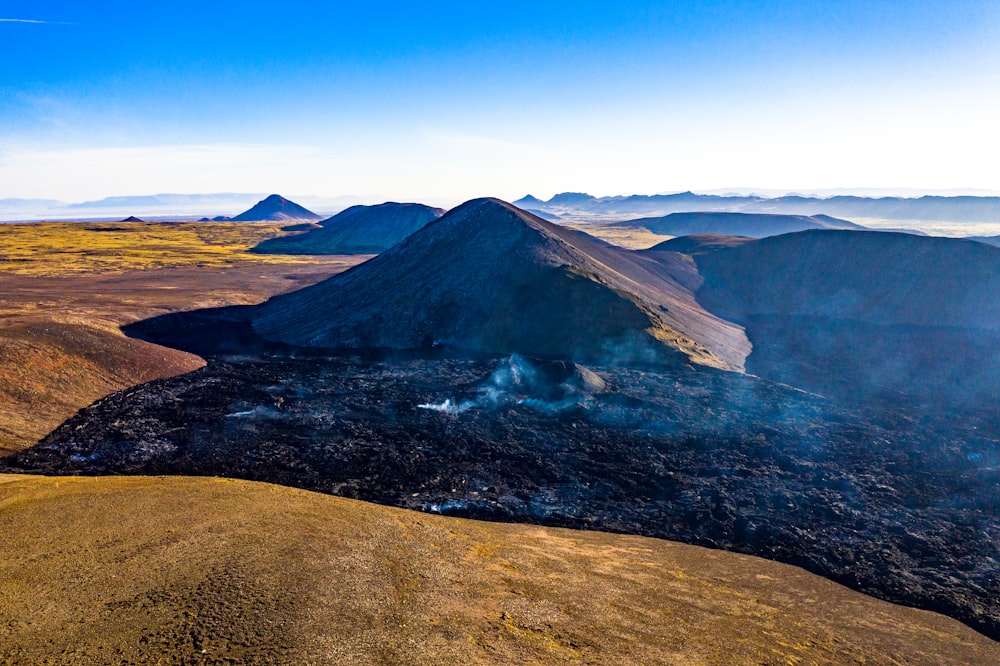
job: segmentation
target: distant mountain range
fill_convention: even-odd
[[[103,199],[73,203],[49,199],[8,198],[0,200],[0,221],[43,220],[95,220],[99,219],[118,220],[131,214],[147,219],[174,219],[229,218],[250,207],[265,197],[268,193],[218,193],[196,194],[162,193],[149,195],[107,197]],[[323,197],[299,195],[293,197],[297,203],[311,210],[318,211],[326,215],[360,202],[359,197]]]
[[[758,238],[814,229],[865,229],[861,225],[824,215],[813,216],[718,212],[691,212],[687,213],[674,213],[660,217],[643,218],[616,223],[612,226],[644,229],[656,234],[679,237],[700,234],[717,234]]]
[[[954,196],[932,195],[915,197],[839,195],[827,197],[795,195],[772,197],[750,194],[697,194],[690,192],[669,194],[596,197],[583,192],[562,192],[545,201],[530,195],[513,203],[543,219],[573,222],[597,221],[606,222],[693,212],[732,212],[811,216],[825,215],[863,224],[872,219],[891,223],[878,226],[893,227],[892,221],[900,222],[899,226],[912,228],[923,222],[925,232],[939,233],[931,229],[942,223],[948,227],[944,235],[994,236],[1000,226],[1000,197],[963,195]],[[163,193],[154,195],[108,197],[100,200],[70,203],[48,199],[0,198],[0,221],[51,219],[100,219],[117,220],[132,214],[147,219],[194,219],[233,215],[248,208],[264,197],[263,193],[218,193],[198,194]],[[365,201],[357,197],[318,197],[301,195],[293,197],[299,204],[320,213],[337,211]],[[984,225],[966,231],[953,225]]]
[[[57,200],[49,199],[15,198],[5,198],[0,200],[0,210],[14,210],[28,208],[67,206],[68,204]]]
[[[126,207],[131,208],[148,208],[182,206],[194,205],[200,207],[218,205],[231,205],[236,202],[240,202],[241,206],[248,206],[264,195],[256,194],[216,193],[214,194],[164,194],[108,197],[103,199],[78,203],[65,204],[66,208],[77,209],[98,209]]]
[[[954,196],[925,196],[914,198],[890,197],[872,198],[848,195],[820,198],[791,195],[778,197],[706,195],[684,192],[675,194],[596,197],[585,193],[564,192],[544,201],[529,195],[513,203],[519,207],[533,209],[556,215],[599,216],[606,218],[663,215],[680,212],[732,212],[763,213],[812,216],[820,214],[850,219],[863,218],[894,220],[986,223],[1000,223],[1000,197]]]

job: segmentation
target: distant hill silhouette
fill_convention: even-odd
[[[557,215],[553,213],[531,208],[521,208],[526,211],[543,219],[551,221],[555,221],[561,219],[561,216]]]
[[[296,220],[320,220],[321,216],[277,194],[272,194],[246,211],[232,218],[232,221],[273,221]]]
[[[824,215],[813,216],[716,212],[690,212],[688,213],[674,213],[663,217],[645,218],[616,223],[614,227],[641,228],[657,234],[675,236],[685,236],[699,234],[714,234],[758,238],[811,229],[864,229],[860,225]]]
[[[552,205],[572,206],[591,205],[598,200],[591,195],[584,193],[565,192],[553,196],[548,203]]]
[[[130,216],[120,221],[123,222],[142,222],[145,220],[143,220],[138,217],[134,216]]]
[[[968,239],[971,240],[995,246],[1000,247],[1000,236],[973,236]]]
[[[252,325],[264,338],[301,346],[414,348],[440,342],[468,350],[568,358],[588,357],[694,362],[738,370],[750,348],[740,328],[707,313],[694,299],[691,291],[700,282],[689,259],[673,252],[654,258],[610,246],[583,233],[562,228],[496,199],[477,199],[461,205],[372,260],[315,286],[274,298],[257,308]]]
[[[678,212],[735,212],[804,215],[809,216],[823,214],[848,219],[869,218],[895,220],[1000,223],[1000,197],[957,196],[887,197],[837,196],[823,198],[789,195],[780,197],[700,195],[689,192],[675,194],[596,197],[581,193],[561,193],[544,202],[529,196],[514,203],[518,205],[561,215],[578,214],[627,217],[642,216],[660,216]]]
[[[754,239],[744,236],[735,236],[715,234],[697,234],[676,237],[660,243],[643,251],[644,253],[663,252],[676,252],[693,255],[741,245]]]
[[[536,206],[544,206],[546,202],[543,201],[534,196],[529,194],[513,203],[515,205],[525,210],[528,210]]]
[[[253,248],[254,252],[276,254],[377,254],[396,244],[431,221],[444,214],[444,210],[415,203],[400,203],[388,202],[372,206],[353,206],[319,223],[320,227],[299,235],[270,239],[259,244]]]

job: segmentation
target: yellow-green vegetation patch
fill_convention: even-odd
[[[573,229],[581,231],[618,246],[635,250],[646,249],[664,241],[669,240],[672,236],[656,234],[643,228],[618,227],[607,224],[596,223],[588,224],[572,224],[567,226]]]
[[[47,223],[0,224],[0,272],[41,276],[92,273],[109,273],[186,266],[221,268],[245,264],[310,264],[318,261],[310,256],[289,257],[250,253],[248,250],[263,240],[283,235],[284,223],[274,222],[250,223],[219,222]]]

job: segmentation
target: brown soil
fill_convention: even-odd
[[[80,408],[109,393],[154,379],[190,372],[204,364],[197,356],[124,337],[118,327],[150,316],[199,308],[260,302],[273,295],[311,284],[362,261],[368,257],[268,257],[244,252],[251,245],[280,232],[276,225],[118,223],[114,225],[85,225],[77,223],[0,224],[0,282],[0,457],[28,447]]]
[[[80,408],[101,397],[117,390],[153,379],[172,376],[196,369],[204,363],[193,355],[126,338],[114,329],[81,323],[70,323],[57,317],[29,320],[2,316],[0,337],[0,455],[8,455],[31,445]]]
[[[264,484],[216,479],[148,477],[58,478],[0,475],[0,639],[1,663],[99,664],[122,663],[450,663],[885,664],[998,663],[1000,647],[951,619],[878,601],[792,567],[754,558],[646,538],[441,518]]]

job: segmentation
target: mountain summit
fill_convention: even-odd
[[[233,221],[275,221],[298,220],[320,220],[321,216],[277,194],[273,194],[259,202],[248,210],[232,218]]]
[[[314,286],[273,298],[257,308],[252,324],[263,337],[300,346],[413,348],[439,343],[475,351],[498,353],[518,352],[540,356],[693,362],[728,369],[739,370],[751,348],[741,327],[711,315],[697,303],[692,292],[701,282],[690,258],[672,252],[656,258],[616,248],[580,232],[554,225],[501,200],[487,198],[467,201],[372,260]]]

